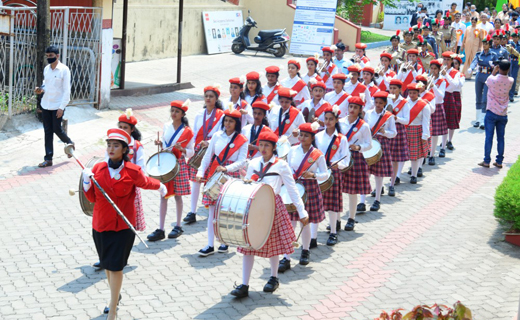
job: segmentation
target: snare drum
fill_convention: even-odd
[[[333,186],[334,182],[334,177],[331,169],[328,169],[329,175],[329,177],[324,181],[319,183],[321,193],[323,193],[329,190]]]
[[[163,183],[167,183],[175,178],[179,172],[180,168],[177,159],[174,154],[169,151],[164,150],[154,154],[149,158],[146,164],[146,170],[148,175],[153,178],[157,179]]]
[[[276,146],[276,150],[278,155],[277,157],[281,159],[286,160],[287,158],[287,156],[291,148],[291,144],[290,143],[287,139],[282,139],[285,141],[281,142],[279,141]]]
[[[354,159],[351,154],[350,158],[349,165],[346,167],[342,169],[339,170],[341,171],[339,172],[344,173],[351,169],[354,165]]]
[[[218,198],[222,188],[226,182],[233,178],[227,175],[223,172],[217,172],[213,174],[213,175],[207,182],[205,186],[204,185],[203,193],[211,199],[211,200],[216,201]]]
[[[246,183],[241,180],[232,179],[225,184],[219,197],[216,206],[214,225],[215,236],[225,245],[232,245],[259,250],[264,246],[268,239],[274,222],[275,212],[275,195],[272,188],[266,184],[256,182]]]
[[[374,165],[376,163],[380,160],[383,154],[382,148],[380,143],[377,139],[372,139],[372,147],[369,151],[363,152],[363,155],[365,159],[368,166]]]
[[[288,212],[295,212],[298,210],[297,209],[290,197],[286,188],[283,184],[280,191],[280,195],[285,205]],[[303,203],[305,204],[307,200],[307,195],[304,187],[301,183],[297,182],[296,181],[296,186],[299,194],[302,199]]]
[[[198,170],[201,164],[203,158],[206,152],[207,148],[208,147],[201,147],[196,154],[191,157],[188,162],[188,165],[196,170]]]
[[[81,208],[85,215],[92,217],[93,214],[94,204],[87,199],[84,193],[83,186],[83,174],[81,174],[80,177],[78,193],[79,195],[79,200]],[[94,166],[96,164],[103,161],[105,159],[102,157],[94,157],[88,161],[85,165],[85,168],[90,168],[91,170]]]

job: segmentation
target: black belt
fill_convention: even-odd
[[[451,40],[444,40],[446,44],[450,44],[451,42]]]

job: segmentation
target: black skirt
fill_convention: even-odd
[[[128,259],[134,243],[135,235],[132,230],[126,229],[119,231],[109,231],[99,232],[93,229],[93,238],[99,258],[101,267],[110,271],[121,271],[127,265]]]

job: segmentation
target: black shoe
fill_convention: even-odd
[[[363,203],[359,203],[357,206],[357,212],[365,212],[366,210],[366,205]]]
[[[451,141],[448,141],[446,146],[448,150],[453,150],[454,148],[454,147]]]
[[[52,160],[44,160],[42,163],[38,164],[38,167],[42,168],[51,166],[53,165]]]
[[[190,212],[189,212],[185,218],[182,220],[187,223],[185,224],[190,224],[196,222],[196,213]]]
[[[336,221],[336,229],[338,232],[341,228],[341,221]],[[330,234],[331,229],[330,225],[326,227],[326,229]]]
[[[208,246],[198,251],[199,256],[205,257],[210,255],[214,254],[214,247]]]
[[[486,129],[485,128],[484,124],[481,124],[479,128],[482,130]]]
[[[310,251],[308,250],[302,249],[301,255],[299,263],[302,265],[308,265],[310,261],[309,262],[310,256]]]
[[[435,165],[435,159],[434,157],[430,157],[429,159],[428,157],[428,164],[431,166]]]
[[[395,188],[392,186],[389,187],[388,195],[392,197],[396,196],[395,195]]]
[[[97,262],[93,264],[93,268],[97,269],[95,270],[98,271],[103,269],[101,266],[100,261],[97,261]]]
[[[103,311],[104,314],[108,314],[110,310],[111,309],[107,306],[106,305]],[[122,298],[122,296],[120,293],[119,299],[117,304],[118,306]]]
[[[423,158],[423,162],[422,165],[426,164],[426,158]],[[429,159],[430,156],[429,155],[429,151],[427,156]]]
[[[378,211],[380,208],[380,202],[376,200],[375,200],[371,207],[370,206],[370,211]]]
[[[329,236],[329,237],[326,243],[329,246],[335,246],[333,245],[337,244],[338,240],[337,234],[332,234],[332,232]]]
[[[351,218],[349,218],[344,228],[345,231],[353,231],[355,226],[355,220]]]
[[[413,184],[417,184],[417,177],[412,176],[410,179],[410,183]]]
[[[439,157],[442,158],[444,158],[446,154],[446,153],[445,149],[440,149],[439,153]]]
[[[168,235],[168,238],[171,239],[177,238],[182,235],[184,231],[183,230],[180,226],[175,226],[172,230]]]
[[[514,94],[516,96],[518,96],[518,91],[515,91]]]
[[[399,185],[400,183],[400,177],[396,177],[394,184],[395,185]]]
[[[374,197],[376,196],[376,190],[374,190],[371,192],[371,196]],[[384,195],[384,187],[382,187],[381,191],[381,195]]]
[[[478,121],[476,121],[473,126],[474,128],[478,128],[480,126],[480,122]]]
[[[218,251],[220,253],[226,253],[228,252],[228,248],[230,248],[226,245],[223,245],[223,244],[219,246]]]
[[[509,100],[510,102],[514,102],[514,98],[510,98]]]
[[[290,260],[284,257],[281,261],[280,259],[278,270],[279,273],[283,273],[291,268]]]
[[[232,295],[238,298],[241,298],[248,297],[248,292],[249,286],[247,285],[242,284],[240,285],[235,287],[230,293]]]
[[[160,229],[156,229],[154,232],[147,236],[147,239],[150,241],[156,241],[165,239],[165,233],[164,231]]]
[[[409,175],[413,174],[412,173],[412,169],[410,168],[407,173]]]
[[[311,238],[310,246],[309,248],[311,249],[316,248],[318,247],[317,240],[318,239],[315,239]]]
[[[274,292],[279,286],[279,280],[277,277],[273,277],[271,276],[269,280],[262,290],[265,292]]]
[[[417,177],[423,177],[423,172],[422,168],[419,168],[418,170]]]

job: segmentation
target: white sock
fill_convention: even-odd
[[[452,142],[455,131],[455,129],[449,129],[448,132],[449,137],[449,141]]]
[[[305,250],[309,250],[311,238],[311,229],[308,223],[303,229],[301,236],[302,242],[302,248]]]
[[[363,205],[366,201],[366,195],[362,194],[364,195],[360,195],[360,203],[363,203]]]
[[[161,196],[160,203],[160,218],[159,229],[163,230],[164,232],[165,228],[164,226],[165,224],[165,218],[167,213],[167,209],[168,199],[162,198]]]
[[[448,134],[444,134],[446,135],[442,135],[442,142],[441,149],[445,149],[447,144],[448,136]]]
[[[190,181],[191,185],[191,212],[196,213],[197,211],[197,206],[200,193],[201,183],[195,182]]]
[[[316,239],[317,238],[317,234],[319,225],[318,223],[310,223],[311,233],[311,237],[312,239]]]
[[[274,257],[270,257],[269,260],[271,268],[271,276],[274,277],[278,277],[278,273],[279,257],[277,256],[272,256]]]
[[[420,158],[420,159],[413,161],[411,161],[412,172],[412,176],[415,177],[417,177],[418,170],[423,160],[423,158]]]
[[[296,221],[291,221],[291,225],[292,225],[294,231],[296,232],[296,225],[297,225]],[[291,254],[284,254],[284,256],[287,260],[291,260]],[[297,232],[296,235],[298,234]]]
[[[383,177],[381,177],[375,176],[376,188],[376,195],[375,200],[380,201],[381,197],[381,193],[383,184]]]
[[[349,200],[349,217],[353,219],[355,219],[356,214],[357,200],[357,194],[348,194]]]
[[[176,226],[181,226],[182,215],[183,213],[183,200],[182,196],[175,196],[176,206],[176,211],[177,215]]]
[[[243,257],[243,261],[242,280],[244,285],[249,285],[250,278],[252,271],[252,270],[254,263],[254,255],[244,255]]]
[[[338,214],[337,212],[329,211],[329,219],[331,231],[332,234],[336,234],[337,232],[336,227],[336,223],[338,219]]]
[[[436,148],[438,141],[438,136],[432,136],[431,139],[431,144],[430,157],[434,157],[435,155]]]
[[[210,205],[209,207],[209,211],[207,223],[208,241],[208,246],[213,247],[214,247],[214,232],[213,225],[215,209],[215,206]]]
[[[400,175],[404,166],[404,163],[406,162],[398,162],[398,169],[396,177],[399,177],[400,179]]]

